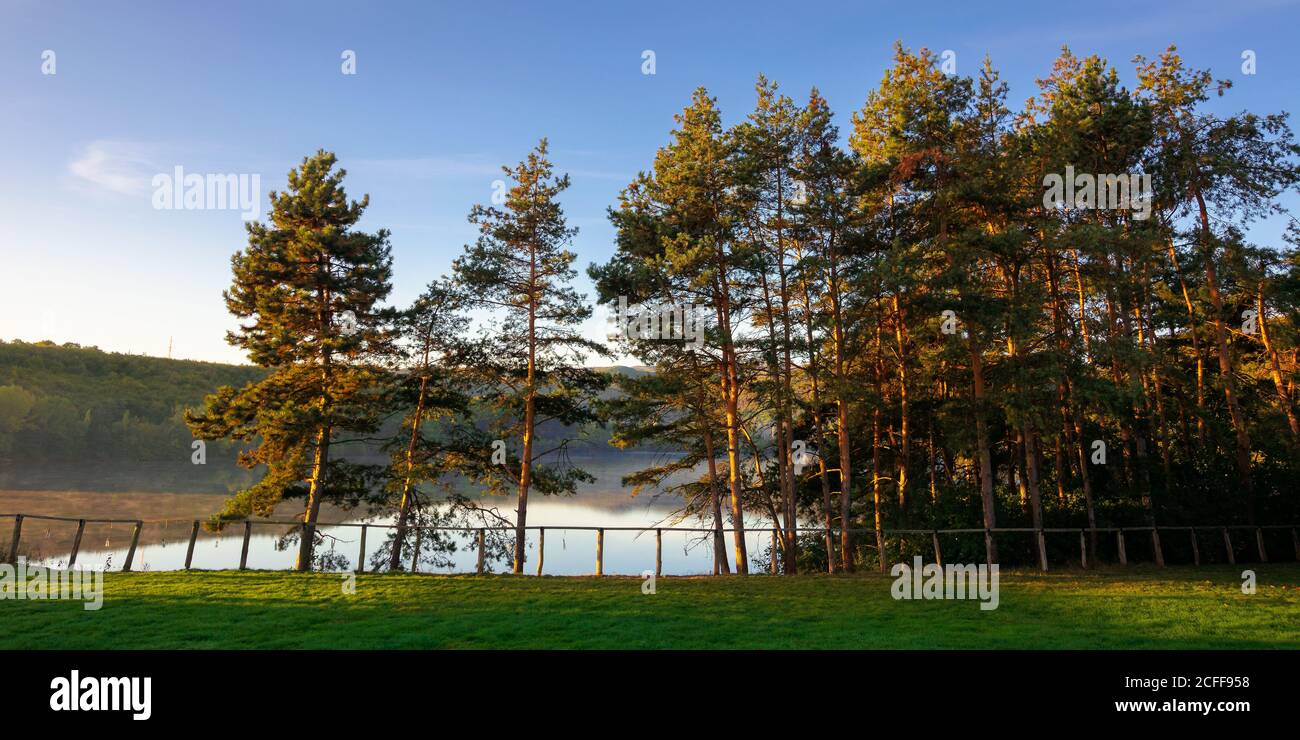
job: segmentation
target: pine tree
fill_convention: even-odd
[[[753,254],[736,236],[737,218],[732,167],[734,144],[724,133],[714,99],[702,88],[696,90],[689,106],[675,117],[678,125],[669,144],[657,151],[653,172],[642,177],[624,197],[623,207],[615,213],[622,254],[615,258],[631,263],[621,270],[638,271],[645,262],[662,271],[676,301],[708,310],[712,320],[705,352],[716,365],[719,404],[725,432],[730,511],[733,533],[734,562],[737,574],[749,573],[744,521],[746,478],[741,459],[741,443],[746,434],[742,417],[742,388],[746,381],[739,332],[751,307],[743,273],[752,264]]]
[[[740,233],[754,257],[749,281],[756,287],[755,325],[759,336],[753,341],[763,361],[764,376],[752,386],[759,399],[771,399],[766,410],[773,420],[778,487],[775,524],[781,531],[783,573],[797,573],[797,506],[793,459],[795,402],[793,390],[795,342],[794,325],[798,318],[792,275],[795,271],[794,206],[801,197],[794,176],[794,159],[801,113],[790,98],[779,93],[776,85],[761,76],[756,84],[757,104],[747,121],[731,130],[734,148],[731,170],[738,212]]]
[[[481,453],[481,441],[469,431],[473,424],[469,400],[473,390],[463,369],[477,363],[474,350],[464,341],[469,318],[464,309],[468,299],[451,280],[434,281],[397,320],[397,330],[403,339],[394,376],[394,403],[409,410],[394,444],[394,460],[391,468],[390,489],[397,498],[397,513],[388,563],[389,570],[401,570],[409,519],[423,510],[419,487],[422,482],[435,482],[445,475],[474,469],[473,462],[488,463]],[[428,426],[445,426],[435,436],[425,432]]]
[[[283,497],[306,497],[297,567],[301,571],[312,568],[317,519],[323,502],[349,507],[374,498],[377,467],[351,463],[332,453],[332,445],[348,443],[338,435],[375,432],[383,416],[385,375],[378,363],[390,345],[392,312],[380,306],[391,290],[391,258],[387,230],[365,233],[354,228],[370,201],[349,201],[342,184],[347,171],[335,169],[336,157],[322,149],[289,173],[287,191],[271,193],[270,223],[254,222],[248,225],[248,246],[232,257],[233,283],[224,296],[228,309],[242,324],[226,336],[229,343],[244,350],[252,363],[272,370],[266,378],[237,390],[226,385],[206,399],[204,411],[188,413],[186,419],[196,437],[203,439],[229,438],[257,444],[241,453],[240,461],[245,467],[267,466],[263,479],[228,500],[222,518],[268,515]]]
[[[472,369],[482,377],[478,401],[498,415],[497,433],[520,440],[517,469],[511,471],[517,491],[513,572],[522,574],[525,559],[528,494],[536,485],[543,494],[573,492],[577,482],[593,480],[583,470],[565,465],[547,467],[538,460],[561,450],[535,450],[536,429],[548,421],[577,426],[597,419],[591,402],[608,385],[608,377],[581,366],[588,353],[603,354],[606,348],[582,337],[578,328],[591,314],[591,308],[569,284],[577,272],[571,267],[576,255],[565,248],[577,232],[568,225],[557,198],[569,185],[568,175],[554,176],[545,138],[522,163],[502,170],[513,180],[502,207],[476,205],[468,218],[480,228],[480,237],[454,262],[454,278],[465,290],[473,306],[490,312],[500,319],[482,340],[488,348],[482,365]]]
[[[836,508],[840,524],[840,568],[846,572],[854,569],[852,526],[852,453],[849,404],[852,395],[848,346],[847,287],[856,282],[855,232],[856,161],[839,146],[839,128],[833,124],[828,102],[814,88],[800,120],[800,137],[795,166],[796,175],[805,191],[802,204],[795,205],[804,252],[798,277],[804,297],[808,356],[808,377],[812,422],[819,451],[819,475],[822,485],[828,561],[834,563],[834,544],[829,538]],[[839,505],[835,508],[830,500],[828,458],[832,446],[837,452],[835,469],[838,473]],[[821,391],[824,386],[834,405],[834,424],[829,413],[823,419]],[[835,445],[828,440],[830,425],[835,429]]]
[[[1174,192],[1173,210],[1190,213],[1195,223],[1193,232],[1203,266],[1205,287],[1210,299],[1209,317],[1229,419],[1234,434],[1238,484],[1244,492],[1247,522],[1255,523],[1258,497],[1252,475],[1250,434],[1236,379],[1236,367],[1218,271],[1219,248],[1226,235],[1215,231],[1212,222],[1216,216],[1227,223],[1241,224],[1282,210],[1275,201],[1276,196],[1300,182],[1300,168],[1294,161],[1300,151],[1286,122],[1286,114],[1258,115],[1247,112],[1223,118],[1198,109],[1207,99],[1213,76],[1207,71],[1187,70],[1172,46],[1156,62],[1137,58],[1140,91],[1155,113],[1154,131],[1162,143],[1162,165],[1167,185]],[[1227,82],[1218,83],[1219,95],[1231,85]]]
[[[644,486],[663,483],[670,475],[692,472],[703,462],[703,474],[675,488],[685,497],[684,515],[694,515],[712,522],[715,573],[730,573],[725,546],[718,458],[725,431],[718,394],[720,358],[711,348],[717,347],[717,335],[704,326],[690,284],[672,270],[662,237],[672,234],[653,198],[657,188],[652,177],[642,174],[621,193],[619,207],[610,210],[609,216],[617,231],[617,251],[608,263],[589,265],[588,273],[597,287],[599,302],[615,313],[617,327],[611,338],[622,353],[638,357],[653,368],[649,376],[622,376],[615,382],[617,394],[604,404],[604,416],[613,426],[612,445],[621,448],[644,445],[681,450],[681,456],[659,462],[624,478],[624,484],[634,486],[634,494]],[[633,330],[643,313],[662,316],[664,309],[683,312],[669,323],[669,336],[644,336]],[[692,322],[700,341],[687,334],[686,322]],[[636,316],[621,314],[624,306]]]

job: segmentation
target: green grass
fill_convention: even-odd
[[[642,595],[640,579],[485,576],[365,575],[357,577],[355,595],[343,594],[339,575],[246,571],[106,574],[103,609],[85,612],[81,602],[0,600],[0,649],[195,648],[991,648],[1300,648],[1300,564],[1247,565],[1258,573],[1257,594],[1242,594],[1239,567],[1108,570],[1096,573],[1002,573],[999,609],[981,612],[977,601],[895,601],[890,594],[891,579],[880,575],[775,577],[659,578],[655,595]]]

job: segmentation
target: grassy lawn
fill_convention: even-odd
[[[106,574],[103,609],[85,612],[81,602],[0,600],[0,649],[195,648],[1009,648],[1300,648],[1300,564],[1270,564],[1228,567],[1110,570],[1093,573],[1002,573],[999,609],[981,612],[978,601],[895,601],[890,594],[891,578],[879,575],[724,578],[659,578],[656,595],[642,595],[640,579],[485,576],[365,575],[357,577],[355,594],[343,594],[341,575],[246,571]],[[1256,595],[1242,594],[1240,572],[1252,567],[1258,575]]]

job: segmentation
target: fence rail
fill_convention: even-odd
[[[1165,565],[1160,532],[1188,532],[1194,565],[1201,565],[1199,531],[1218,531],[1221,535],[1228,564],[1237,562],[1230,530],[1253,530],[1259,562],[1270,562],[1263,535],[1264,530],[1289,530],[1296,560],[1300,562],[1300,538],[1296,524],[1260,525],[1191,525],[1103,527],[1011,527],[926,529],[904,528],[879,530],[883,539],[902,535],[931,537],[936,564],[944,562],[939,535],[984,534],[987,564],[994,564],[995,534],[1034,534],[1039,569],[1045,573],[1049,570],[1046,542],[1047,534],[1078,534],[1081,566],[1088,569],[1090,558],[1096,562],[1096,536],[1101,533],[1115,533],[1119,565],[1128,566],[1125,533],[1149,533],[1155,562],[1160,568]],[[650,527],[577,525],[573,526],[536,525],[523,527],[528,531],[540,532],[536,575],[543,575],[546,529],[596,532],[595,575],[603,576],[604,532],[654,532],[656,536],[655,576],[662,575],[662,532],[705,533],[770,533],[772,538],[772,571],[776,572],[777,536],[782,532],[818,533],[830,538],[843,530],[839,528],[813,527],[780,528],[775,526],[761,527]],[[86,524],[132,524],[131,540],[121,570],[131,572],[143,527],[148,523],[164,523],[178,520],[100,519],[14,513],[0,513],[0,520],[14,520],[4,563],[16,564],[25,520],[76,522],[78,526],[68,562],[69,569],[75,565]],[[505,525],[474,527],[408,525],[403,528],[416,533],[414,551],[418,554],[421,537],[426,531],[471,532],[476,534],[477,574],[485,572],[486,532],[515,532],[517,527]],[[307,525],[299,519],[246,519],[224,522],[223,526],[243,525],[239,569],[246,570],[253,525],[291,526],[303,529]],[[318,522],[311,524],[312,529],[342,527],[361,528],[357,573],[365,573],[366,535],[370,528],[397,529],[397,525],[362,522]],[[201,524],[201,520],[192,520],[185,560],[185,569],[190,570]],[[876,534],[876,529],[851,527],[847,531],[853,534]],[[879,558],[881,571],[887,570],[888,556],[887,552]],[[418,571],[418,556],[412,560],[412,572]]]

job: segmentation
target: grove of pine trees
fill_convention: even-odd
[[[432,492],[441,485],[454,506],[515,529],[497,551],[523,573],[529,493],[565,494],[590,477],[564,457],[564,441],[538,449],[538,428],[607,424],[616,448],[651,445],[676,451],[623,481],[628,487],[666,487],[684,497],[684,513],[710,526],[716,572],[749,572],[745,523],[779,530],[774,557],[784,573],[880,565],[887,529],[1088,527],[1293,522],[1300,511],[1300,429],[1296,409],[1300,316],[1300,229],[1292,218],[1284,244],[1252,244],[1245,236],[1249,224],[1286,215],[1278,198],[1300,184],[1300,153],[1283,113],[1213,113],[1207,104],[1230,86],[1184,64],[1175,51],[1135,60],[1136,88],[1127,89],[1110,62],[1065,51],[1019,111],[990,61],[972,77],[944,74],[934,54],[898,47],[893,64],[842,129],[816,88],[800,103],[760,76],[754,110],[730,127],[707,90],[697,90],[664,145],[608,211],[617,239],[612,258],[587,268],[602,306],[688,306],[705,326],[703,344],[620,330],[607,347],[578,332],[594,308],[573,287],[573,234],[558,203],[569,177],[554,175],[545,140],[508,174],[513,184],[503,203],[470,211],[481,235],[408,311],[381,308],[392,281],[387,234],[354,230],[367,201],[348,202],[332,154],[318,153],[290,175],[288,192],[274,195],[270,225],[252,224],[226,300],[242,327],[229,337],[270,374],[239,389],[223,388],[189,421],[196,436],[253,442],[245,461],[268,466],[264,480],[231,500],[226,516],[263,513],[286,495],[304,496],[308,532],[323,500],[392,512],[399,523],[383,562],[398,570],[412,541],[408,524],[445,522]],[[1096,189],[1062,207],[1045,200],[1046,182],[1069,172],[1096,176]],[[393,462],[386,466],[349,463],[339,448],[385,431]],[[1129,207],[1103,207],[1102,191],[1132,174],[1151,184]],[[635,357],[653,372],[613,377],[585,366],[610,353]],[[509,518],[451,483],[451,477],[515,503]],[[997,541],[976,535],[970,557],[998,561]],[[311,567],[313,538],[305,537],[298,565]]]

